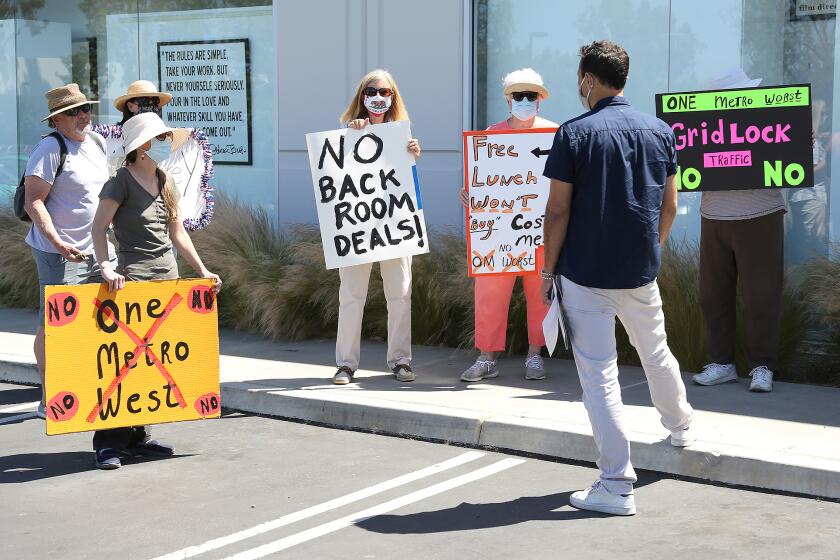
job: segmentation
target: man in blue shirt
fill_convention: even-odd
[[[545,217],[545,267],[542,272],[544,299],[549,302],[556,286],[571,334],[571,343],[583,391],[583,401],[588,412],[599,453],[600,479],[590,488],[571,495],[572,506],[619,515],[635,514],[633,489],[636,476],[630,461],[629,442],[622,423],[623,407],[618,379],[615,318],[620,319],[640,356],[654,404],[665,427],[671,431],[671,444],[684,448],[696,439],[689,427],[694,412],[688,402],[678,363],[668,348],[660,296],[656,279],[660,264],[660,253],[673,224],[677,207],[675,139],[669,127],[663,121],[634,109],[622,95],[629,69],[629,57],[623,48],[608,41],[598,41],[581,48],[578,75],[579,96],[586,113],[563,124],[558,130],[543,174],[552,181]]]

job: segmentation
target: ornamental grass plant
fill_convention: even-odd
[[[191,234],[197,249],[209,269],[219,274],[225,282],[219,298],[220,326],[251,332],[272,339],[334,338],[337,324],[339,279],[337,270],[325,270],[319,230],[315,226],[276,227],[267,211],[218,195],[214,219],[207,229]],[[821,258],[787,274],[785,285],[778,380],[840,385],[840,263]],[[429,233],[431,253],[413,258],[412,326],[414,343],[473,349],[473,280],[466,276],[466,248],[463,236],[457,229]],[[659,281],[670,346],[685,371],[698,371],[707,361],[705,329],[698,296],[698,245],[686,242],[670,242],[664,251]],[[29,226],[16,219],[8,207],[0,207],[0,302],[1,306],[38,308],[37,272],[24,238]],[[378,340],[387,337],[387,308],[378,265],[374,265],[370,278],[368,300],[363,323],[363,338]],[[525,300],[520,281],[516,283],[509,313],[507,353],[524,357],[528,344]],[[616,333],[619,363],[639,365],[638,357],[619,322]],[[743,350],[744,327],[739,321],[737,362],[742,375],[747,373]],[[569,352],[558,350],[553,357],[572,358]],[[182,263],[189,276],[193,273]]]

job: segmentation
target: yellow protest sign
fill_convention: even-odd
[[[210,279],[144,282],[127,282],[124,289],[112,294],[104,284],[46,286],[45,298],[46,368],[46,421],[48,435],[218,417],[221,409],[219,381],[219,352],[216,299]]]

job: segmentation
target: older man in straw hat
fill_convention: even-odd
[[[109,177],[103,138],[89,131],[92,105],[97,102],[88,100],[75,82],[49,91],[45,95],[50,113],[43,119],[57,132],[43,138],[31,152],[25,171],[25,208],[33,223],[26,239],[37,265],[40,287],[40,303],[39,326],[35,340],[34,349],[43,387],[45,371],[44,320],[44,285],[96,283],[101,282],[100,269],[93,256],[91,229],[100,191]],[[45,401],[43,396],[38,410],[39,416],[45,417]]]
[[[736,286],[740,284],[746,327],[746,352],[751,380],[749,390],[755,392],[772,391],[773,373],[777,366],[780,326],[784,247],[784,221],[785,203],[780,189],[761,189],[761,185],[740,185],[754,190],[742,190],[703,192],[701,204],[701,227],[699,283],[700,303],[706,324],[707,340],[711,362],[705,366],[703,371],[692,378],[696,384],[709,386],[738,380],[735,362],[736,318]],[[719,75],[709,83],[712,90],[756,87],[762,79],[750,79],[741,68],[732,68]]]

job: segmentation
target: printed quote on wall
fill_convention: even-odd
[[[214,163],[252,165],[249,76],[250,55],[248,38],[231,40],[185,42],[158,42],[159,88],[173,95],[172,101],[163,107],[163,120],[173,127],[203,128],[212,148]]]

